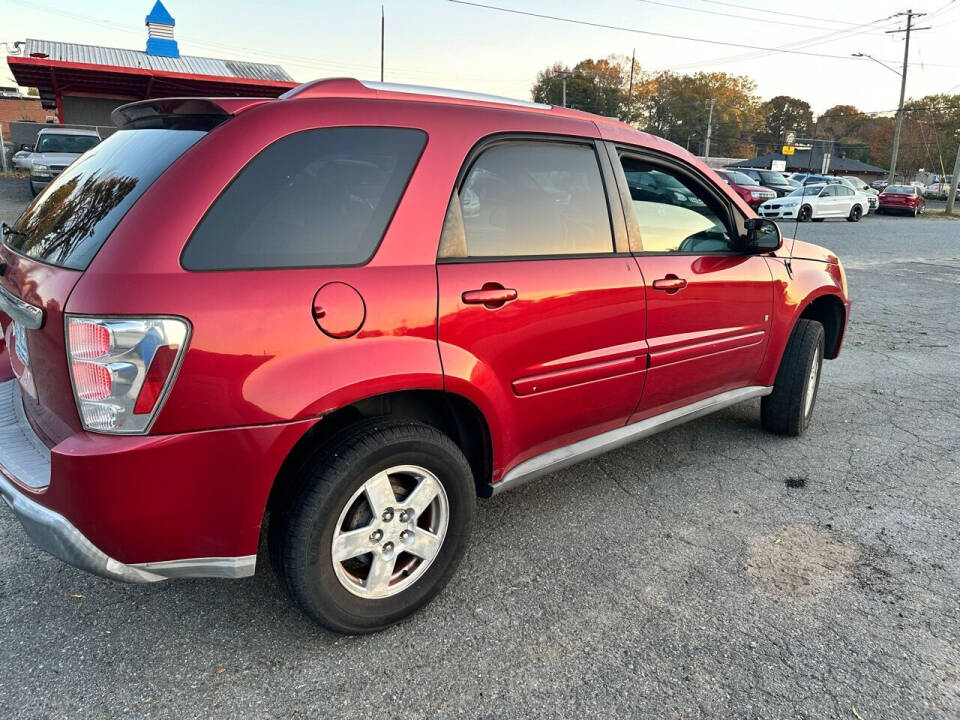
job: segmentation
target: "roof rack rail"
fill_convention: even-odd
[[[325,78],[305,83],[281,95],[281,99],[331,97],[377,97],[380,93],[416,95],[514,106],[545,110],[552,109],[551,105],[493,95],[453,89],[383,82],[363,81],[352,78]]]

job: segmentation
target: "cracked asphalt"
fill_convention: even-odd
[[[35,550],[11,514],[0,508],[0,718],[222,717],[457,718],[558,717],[753,718],[960,718],[960,238],[960,221],[870,216],[857,225],[833,221],[799,226],[799,237],[833,248],[845,262],[854,309],[841,358],[826,363],[815,417],[803,439],[781,439],[761,432],[757,400],[726,410],[481,503],[472,544],[459,573],[438,600],[407,622],[378,635],[354,638],[333,635],[311,625],[283,596],[263,555],[255,577],[244,581],[181,581],[146,587],[121,585],[82,574]],[[23,204],[7,185],[0,187],[0,213],[9,220]]]

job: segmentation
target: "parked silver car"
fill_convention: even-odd
[[[72,129],[55,127],[40,129],[35,148],[30,157],[30,185],[31,193],[36,196],[57,176],[85,152],[99,143],[101,139],[98,133],[92,130]]]

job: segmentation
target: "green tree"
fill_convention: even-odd
[[[571,68],[561,63],[557,63],[538,74],[536,82],[531,91],[534,101],[560,106],[563,101],[563,84],[566,77],[566,106],[608,117],[620,117],[624,111],[629,73],[629,61],[625,67],[615,57],[597,60],[589,59],[581,61]]]
[[[761,127],[763,139],[773,145],[781,144],[784,140],[786,133],[795,132],[798,137],[807,137],[812,128],[813,114],[810,104],[801,99],[784,95],[780,95],[770,99],[760,105]]]

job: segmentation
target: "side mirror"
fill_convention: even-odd
[[[20,148],[18,148],[22,151],[33,152],[33,146],[26,144],[21,144]]]
[[[782,245],[782,236],[778,225],[771,220],[760,218],[747,219],[745,225],[746,231],[745,246],[746,252],[758,254],[777,251]]]

